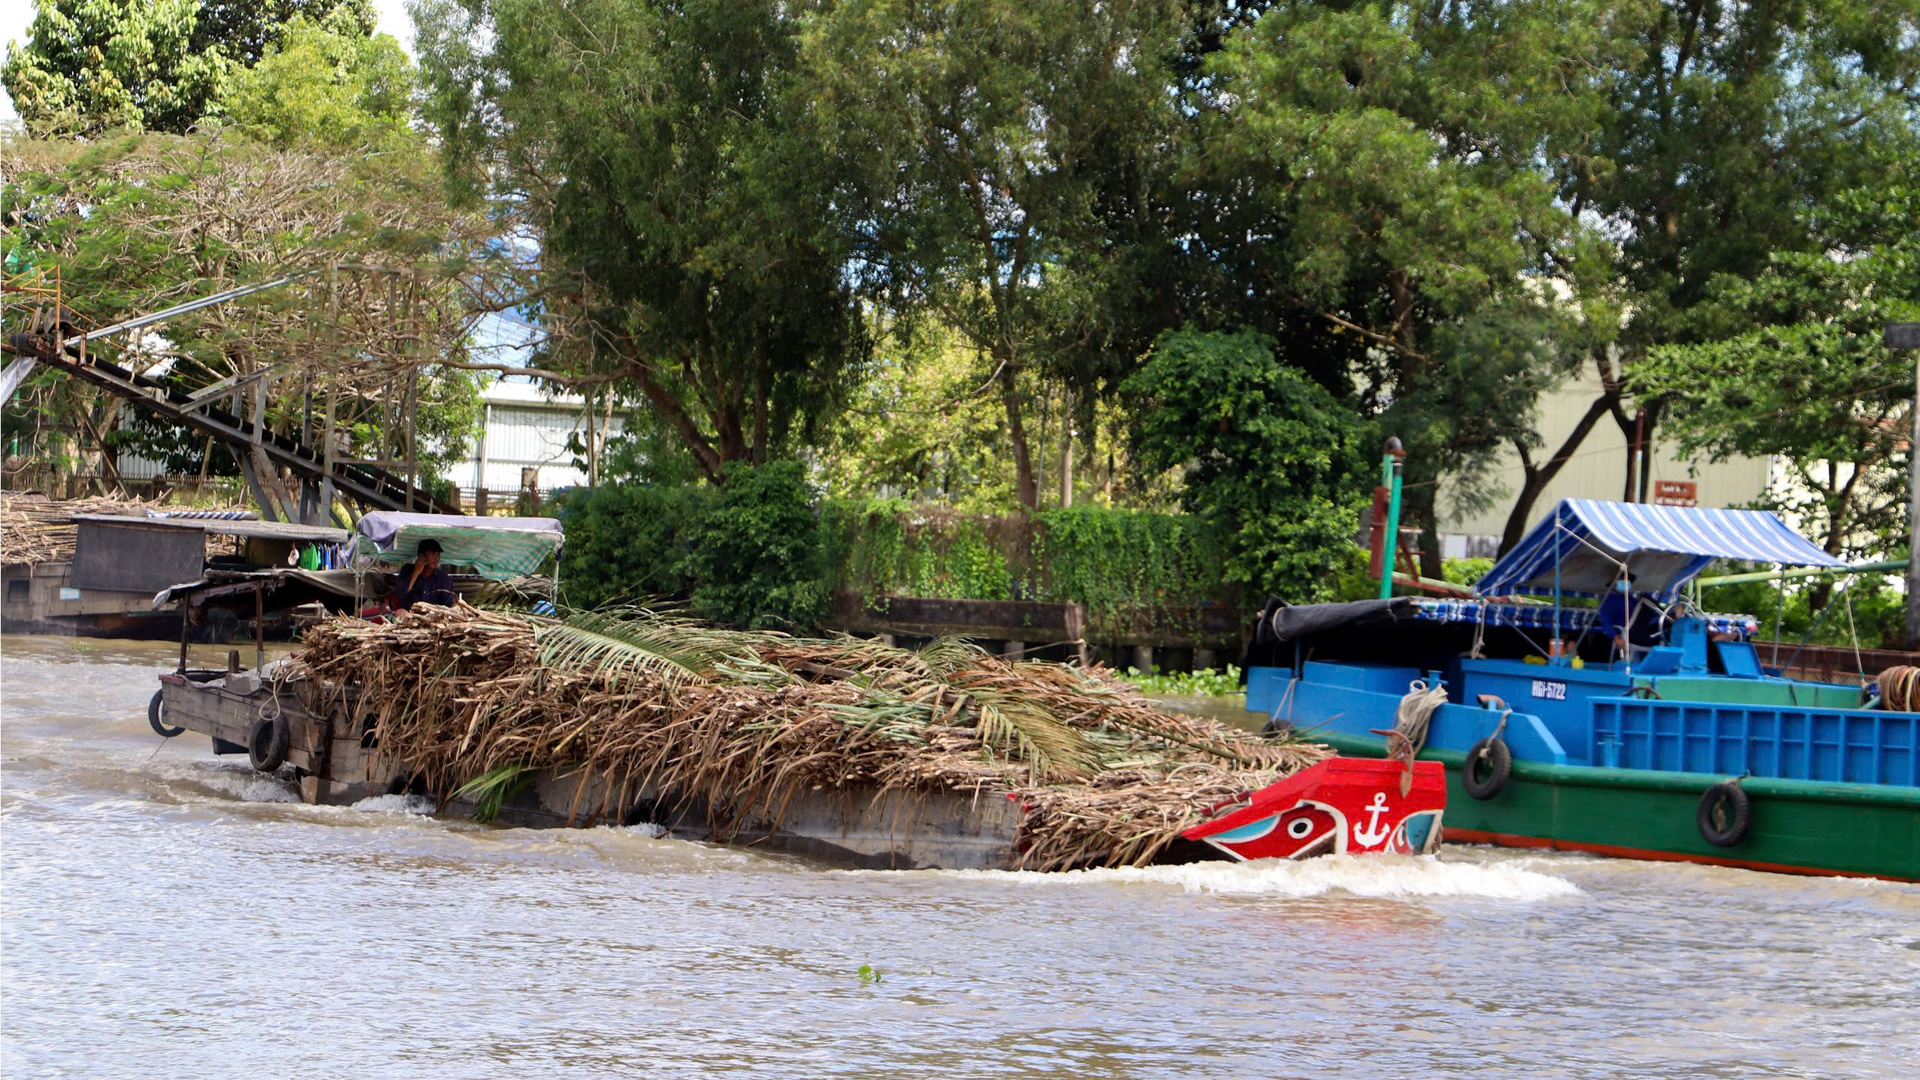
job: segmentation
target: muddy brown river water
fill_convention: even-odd
[[[1456,847],[1437,856],[1040,874],[845,871],[802,860],[654,838],[634,830],[528,831],[433,818],[398,796],[338,809],[299,805],[287,779],[261,776],[191,735],[164,743],[148,729],[143,708],[173,650],[162,644],[9,637],[0,646],[0,1073],[24,1077],[1108,1077],[1913,1077],[1920,1074],[1920,886]]]

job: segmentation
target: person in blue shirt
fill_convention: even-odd
[[[394,592],[394,606],[400,610],[409,610],[414,603],[423,602],[447,606],[454,604],[457,598],[450,576],[441,566],[442,548],[438,541],[429,538],[421,541],[417,548],[415,561],[404,566],[397,575]]]
[[[1631,591],[1634,576],[1628,572],[1615,582],[1615,589],[1602,600],[1597,613],[1598,626],[1602,634],[1612,641],[1616,655],[1632,657],[1630,649],[1650,647],[1658,642],[1658,616],[1643,602],[1644,596]]]

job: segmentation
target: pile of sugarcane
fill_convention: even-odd
[[[56,500],[37,493],[0,493],[0,564],[19,565],[72,560],[77,543],[78,525],[70,519],[75,515],[95,515],[144,517],[148,509],[160,506],[160,502],[108,497],[92,497],[68,500]],[[207,555],[231,553],[234,547],[231,538],[209,534]]]
[[[913,790],[1012,799],[1022,808],[1019,865],[1034,869],[1145,864],[1213,807],[1327,756],[1323,747],[1274,741],[1208,719],[1157,711],[1132,687],[1101,672],[1042,662],[1010,662],[958,641],[940,641],[915,651],[854,639],[826,640],[720,630],[643,609],[572,614],[558,620],[461,606],[418,606],[389,625],[339,617],[311,629],[299,657],[309,694],[325,696],[356,685],[375,712],[377,750],[443,795],[495,778],[549,770],[603,783],[604,805],[577,808],[578,824],[618,811],[646,794],[730,817],[708,822],[722,836],[752,816],[776,822],[793,796],[818,789]]]
[[[78,528],[69,518],[75,514],[125,515],[143,513],[147,504],[140,501],[98,497],[69,500],[52,500],[41,494],[0,494],[0,561],[9,565],[71,560],[75,550]]]

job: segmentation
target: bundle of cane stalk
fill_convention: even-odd
[[[140,501],[99,497],[57,501],[37,494],[0,494],[0,560],[9,565],[69,560],[74,556],[78,527],[69,519],[75,514],[140,516],[148,504]]]
[[[98,497],[64,500],[55,500],[36,493],[0,493],[0,563],[15,565],[72,560],[77,545],[78,525],[70,519],[76,515],[144,517],[149,509],[159,509],[161,502],[127,498]],[[207,556],[232,553],[235,547],[231,537],[209,534],[206,550]]]
[[[775,823],[794,795],[821,789],[942,792],[1013,800],[1021,809],[1019,865],[1034,869],[1145,864],[1214,806],[1328,756],[1323,746],[1275,741],[1210,720],[1156,710],[1130,685],[1100,672],[1041,662],[1010,662],[958,641],[938,641],[915,652],[865,640],[826,640],[721,630],[644,609],[572,614],[559,620],[461,606],[418,606],[389,625],[339,617],[313,628],[299,657],[312,695],[357,685],[377,718],[377,750],[443,795],[482,780],[549,770],[598,782],[604,805],[579,808],[580,824],[647,797],[706,807],[720,836],[752,815]]]

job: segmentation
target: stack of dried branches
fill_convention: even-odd
[[[66,500],[54,500],[38,494],[0,493],[0,564],[13,565],[72,560],[77,542],[78,525],[70,519],[75,515],[98,515],[144,517],[148,509],[159,507],[159,502],[101,497]],[[207,555],[230,553],[233,549],[231,538],[209,534],[207,541]]]
[[[423,607],[387,626],[341,617],[314,628],[300,657],[319,696],[356,684],[379,707],[377,729],[379,751],[444,794],[480,778],[540,769],[579,775],[579,790],[604,791],[603,805],[574,808],[582,821],[646,799],[706,808],[723,835],[753,815],[777,822],[794,795],[818,789],[906,790],[1013,799],[1022,809],[1019,864],[1033,869],[1145,864],[1220,801],[1271,782],[1328,754],[1322,746],[1271,741],[1209,720],[1157,711],[1129,685],[1099,673],[1039,662],[1011,663],[959,642],[941,641],[915,652],[868,641],[807,639],[716,630],[642,611],[574,615],[561,621],[460,608]]]

